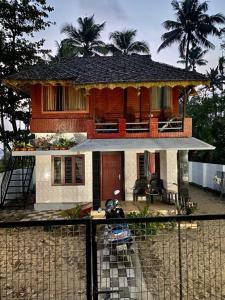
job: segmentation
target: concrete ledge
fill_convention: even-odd
[[[84,202],[76,203],[72,203],[68,202],[70,203],[35,203],[34,205],[34,209],[38,211],[53,210],[63,210],[73,208],[77,205],[82,204],[84,204]]]

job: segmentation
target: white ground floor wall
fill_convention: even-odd
[[[56,186],[52,185],[52,176],[51,155],[42,155],[36,156],[36,200],[35,209],[58,209],[68,207],[72,207],[77,203],[88,202],[92,202],[93,197],[92,162],[92,152],[78,153],[85,155],[85,185],[77,186]],[[177,150],[166,150],[164,151],[160,151],[160,176],[163,181],[165,188],[170,190],[177,191]],[[129,201],[133,200],[133,189],[137,175],[137,153],[142,152],[141,151],[125,151],[124,156],[124,177],[125,199]],[[147,149],[143,149],[143,151]]]
[[[88,202],[92,202],[92,153],[88,152],[90,153],[85,153],[85,185],[75,186],[56,186],[52,185],[52,176],[51,155],[46,155],[36,156],[36,200],[35,209],[58,209],[66,207],[73,207],[77,203]]]

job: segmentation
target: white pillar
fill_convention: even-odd
[[[125,200],[132,201],[133,199],[133,189],[135,182],[135,181],[137,178],[137,153],[134,151],[124,151],[124,177],[125,183],[124,181],[125,189]]]
[[[188,159],[188,151],[186,150],[181,150],[179,151],[180,167],[180,175],[181,185],[182,183],[184,184],[188,184],[189,182],[189,176]]]
[[[164,185],[164,187],[168,190],[176,192],[178,191],[177,180],[177,176],[178,172],[177,167],[177,150],[163,150],[165,151],[160,151],[160,176],[163,181]]]

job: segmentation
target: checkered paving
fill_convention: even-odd
[[[23,221],[42,220],[60,220],[64,218],[61,216],[59,211],[51,210],[41,211],[37,211],[29,209],[21,210],[7,209],[3,209],[5,210],[0,210],[0,222],[3,221]]]
[[[139,290],[136,283],[135,272],[132,262],[131,256],[134,251],[133,249],[121,251],[118,253],[116,249],[110,249],[105,245],[104,249],[98,250],[98,272],[99,276],[98,281],[98,287],[99,291],[104,291],[107,293],[99,295],[99,299],[113,299],[128,300],[126,299],[134,300],[138,299],[137,295],[138,295]]]
[[[23,221],[40,220],[59,220],[64,219],[62,218],[64,217],[60,216],[59,211],[51,210],[47,210],[45,211],[33,211],[27,214],[22,220]]]

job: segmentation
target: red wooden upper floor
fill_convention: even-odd
[[[183,90],[182,87],[177,86],[173,87],[153,87],[149,88],[143,87],[138,88],[130,87],[123,89],[118,87],[113,89],[105,88],[101,89],[93,88],[87,91],[84,89],[77,89],[73,86],[49,85],[35,84],[32,88],[32,107],[31,130],[33,133],[78,132],[87,132],[88,138],[113,138],[152,137],[188,137],[192,136],[192,123],[191,118],[184,117],[179,110],[179,97]]]

